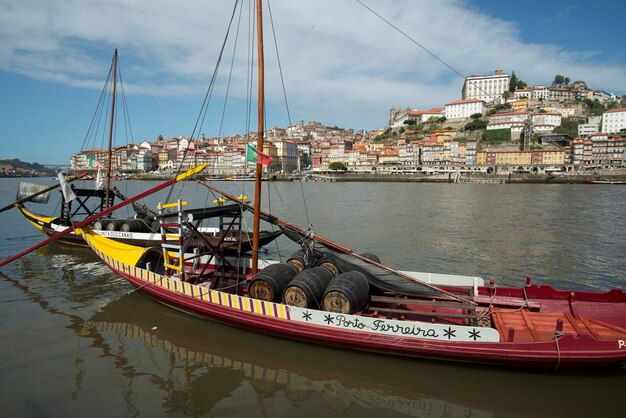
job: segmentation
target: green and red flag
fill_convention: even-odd
[[[253,146],[248,143],[246,151],[246,161],[254,163],[259,163],[267,167],[271,164],[272,159],[270,156],[260,152]]]

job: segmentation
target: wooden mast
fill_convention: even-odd
[[[264,62],[263,39],[262,10],[262,0],[256,0],[257,36],[258,62],[258,125],[257,148],[258,152],[263,152],[264,118]],[[258,258],[259,240],[260,218],[261,188],[262,165],[257,161],[256,167],[253,227],[252,260],[252,275],[256,274],[258,270]]]
[[[111,177],[112,155],[112,140],[114,124],[116,89],[117,58],[117,49],[115,49],[113,58],[113,62],[112,66],[113,70],[112,79],[112,100],[110,122],[108,150],[107,170],[105,187],[106,189],[105,200],[106,198],[105,208],[108,209],[109,207],[109,203],[110,181]]]

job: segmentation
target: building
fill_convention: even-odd
[[[457,120],[470,118],[471,115],[479,113],[483,116],[486,112],[486,105],[483,100],[473,99],[466,99],[455,101],[445,104],[444,116],[449,120]]]
[[[275,162],[281,167],[278,170],[282,173],[290,173],[298,169],[298,146],[296,142],[289,140],[280,140],[272,142],[276,149],[276,155],[279,160]]]
[[[390,111],[390,117],[388,127],[391,128],[396,128],[407,127],[404,123],[407,120],[412,119],[418,124],[428,122],[431,117],[444,117],[444,108],[432,108],[424,111],[422,110],[412,110],[408,108],[404,110],[400,110],[393,107]]]
[[[514,92],[513,96],[515,100],[521,100],[525,99],[547,101],[569,101],[575,99],[575,95],[569,87],[557,87],[541,85],[538,85],[531,88],[519,89]]]
[[[546,150],[486,150],[478,151],[476,155],[477,164],[482,165],[491,165],[515,167],[535,165],[556,166],[565,164],[565,152],[561,149],[548,149]]]
[[[622,129],[626,129],[626,108],[617,108],[611,109],[603,113],[602,118],[602,133],[619,133]]]
[[[589,116],[587,123],[578,125],[578,136],[583,137],[591,135],[600,132],[602,128],[600,128],[602,120],[602,116]]]
[[[488,75],[472,75],[465,78],[465,80],[462,91],[462,100],[480,100],[486,102],[486,103],[501,102],[503,93],[509,91],[510,81],[510,75],[501,71],[499,68],[495,70],[494,74]]]
[[[511,129],[512,138],[517,139],[524,129],[527,122],[531,119],[533,127],[533,132],[540,133],[547,133],[551,132],[557,127],[561,125],[562,117],[559,113],[535,112],[510,112],[495,114],[489,117],[489,122],[486,128],[487,130],[502,129]]]

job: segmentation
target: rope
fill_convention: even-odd
[[[554,339],[556,347],[557,357],[557,362],[554,369],[556,371],[558,368],[560,364],[561,358],[560,347],[559,349],[558,339],[564,335],[565,335],[565,331],[559,331],[555,328],[554,335]]]
[[[129,295],[137,291],[142,289],[147,286],[151,284],[156,284],[158,283],[153,283],[148,281],[144,284],[131,290],[132,291],[127,292],[127,295]],[[160,284],[165,277],[165,275],[161,276],[161,279],[159,279],[158,284]]]

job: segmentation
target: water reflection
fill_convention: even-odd
[[[592,374],[528,374],[454,365],[397,359],[309,346],[257,335],[163,310],[140,295],[131,295],[112,302],[93,315],[85,327],[95,346],[114,357],[127,377],[128,357],[134,363],[133,373],[149,373],[151,382],[164,392],[163,406],[167,410],[179,410],[192,415],[218,411],[236,414],[243,405],[262,416],[278,411],[291,411],[295,408],[314,411],[324,411],[351,416],[367,416],[375,410],[381,416],[448,417],[458,416],[465,417],[491,416],[498,411],[506,411],[507,416],[526,416],[530,413],[538,415],[569,412],[563,400],[584,389],[572,387],[575,382],[588,386],[587,379],[624,379],[624,373]],[[539,408],[528,399],[548,395]],[[585,406],[583,401],[571,413],[591,406],[597,408],[597,401]],[[150,356],[150,361],[143,361],[141,351]],[[606,388],[617,395],[618,388]]]

